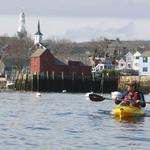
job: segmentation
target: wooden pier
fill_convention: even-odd
[[[74,93],[74,92],[78,93],[82,93],[91,91],[96,92],[111,93],[109,92],[117,90],[118,86],[118,78],[113,77],[113,78],[108,77],[104,77],[103,80],[103,87],[101,87],[102,85],[102,78],[100,79],[87,78],[87,77],[83,75],[79,76],[75,76],[73,73],[72,76],[63,76],[63,74],[62,74],[59,76],[55,76],[55,74],[54,73],[50,75],[48,73],[36,74],[31,74],[25,73],[27,74],[18,73],[15,86],[16,90],[23,91],[31,91],[50,92],[60,92],[64,91]]]

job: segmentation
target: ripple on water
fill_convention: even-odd
[[[27,127],[24,129],[35,130],[41,130],[45,131],[46,130],[50,130],[50,128],[40,127]]]
[[[64,117],[68,115],[72,115],[74,113],[70,112],[63,112],[61,113],[55,113],[56,116],[63,116]]]
[[[110,150],[139,149],[146,149],[150,147],[150,112],[146,111],[148,115],[140,122],[140,121],[129,122],[125,121],[121,122],[117,120],[110,115],[110,111],[113,106],[113,101],[104,101],[100,103],[94,103],[85,100],[84,94],[72,94],[64,93],[66,94],[54,93],[42,93],[42,97],[36,99],[35,94],[31,93],[0,93],[0,105],[1,109],[0,114],[0,149],[4,150],[7,149],[16,150],[20,149],[35,150],[78,150]],[[150,105],[147,105],[147,110],[150,110]]]

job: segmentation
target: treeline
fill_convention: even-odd
[[[19,68],[23,66],[28,66],[29,62],[29,58],[30,58],[29,54],[29,50],[33,45],[33,40],[29,37],[28,37],[25,39],[21,39],[21,40],[16,37],[0,37],[0,57],[3,61],[6,67],[7,66],[16,66],[14,67]]]

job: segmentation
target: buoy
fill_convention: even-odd
[[[42,93],[37,92],[36,95],[37,97],[42,95],[40,94]]]
[[[66,90],[62,90],[62,93],[66,93],[68,91]]]

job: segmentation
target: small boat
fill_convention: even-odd
[[[118,105],[120,106],[116,106],[112,111],[112,115],[113,114],[116,116],[121,118],[125,117],[129,117],[144,116],[145,114],[145,113],[144,109],[138,107],[130,106],[126,106]]]

